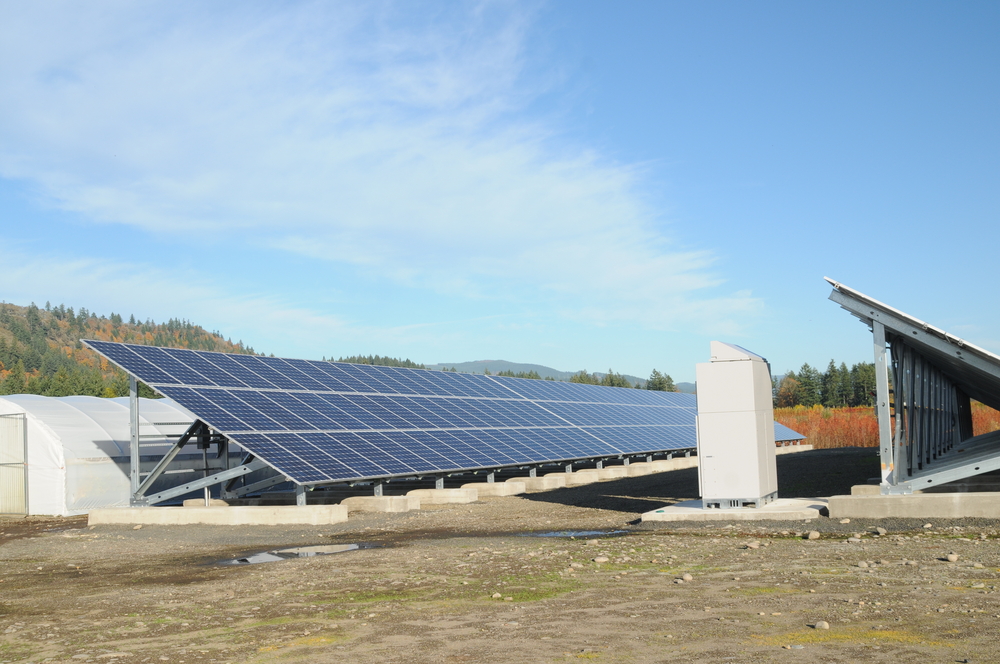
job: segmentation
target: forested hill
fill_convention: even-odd
[[[82,307],[77,312],[64,306],[39,308],[33,304],[27,307],[0,303],[0,394],[32,393],[50,396],[89,395],[107,397],[128,395],[128,380],[125,374],[79,342],[81,338],[138,344],[248,354],[255,354],[253,349],[226,339],[186,320],[172,320],[159,324],[150,320],[140,322],[131,317],[126,323],[120,314],[97,315]],[[147,388],[142,390],[144,396],[153,396]]]

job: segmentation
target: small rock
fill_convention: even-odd
[[[923,525],[924,530],[925,529],[929,529],[933,527],[934,526],[930,523],[927,523]]]
[[[865,561],[861,561],[856,565],[860,568],[868,568],[869,566],[867,562]]]
[[[598,557],[593,558],[593,562],[600,564],[609,562],[609,558],[606,556],[596,556]]]
[[[956,562],[960,559],[959,558],[958,554],[951,552],[953,553],[949,553],[946,557],[947,562]]]
[[[976,583],[971,586],[972,588],[977,589],[985,588],[985,584],[983,583]]]
[[[860,543],[862,540],[860,538],[854,537],[849,537],[846,541],[850,543]]]
[[[772,612],[771,615],[774,616],[778,616],[782,615],[781,612]]]
[[[509,597],[505,597],[502,599],[506,602],[513,601],[513,597],[507,596]]]
[[[813,530],[813,531],[808,532],[807,539],[811,540],[815,540],[820,538],[820,533],[817,531]]]
[[[502,598],[502,594],[498,593],[495,593],[490,596],[494,599],[498,599]]]
[[[913,561],[911,560],[906,562],[906,565],[911,566],[916,566],[919,564],[915,561]]]
[[[815,623],[814,628],[815,629],[827,630],[831,628],[828,622],[821,620]]]
[[[693,581],[693,577],[690,573],[686,573],[681,577],[683,581],[688,582],[689,582]]]
[[[978,562],[973,564],[973,567],[977,569],[981,569],[984,567],[982,563],[978,563]]]
[[[674,583],[677,584],[682,584],[685,582],[681,579],[674,579]]]
[[[591,540],[587,540],[583,543],[586,545],[595,546],[599,544],[599,540],[595,539],[589,539]]]
[[[850,523],[850,519],[848,518],[844,518],[839,521],[840,524],[848,524]]]
[[[745,546],[746,549],[759,549],[760,545],[760,541],[750,541],[752,542],[748,542]]]
[[[579,569],[577,568],[582,568],[585,566],[581,563],[575,562],[571,563],[570,564],[570,568],[574,568]]]
[[[885,528],[881,527],[876,527],[876,531],[878,535],[883,536],[887,534],[888,532]]]
[[[142,524],[138,524],[133,527],[133,530],[138,530],[142,528],[143,527]]]

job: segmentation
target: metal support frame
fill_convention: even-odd
[[[876,375],[876,413],[878,424],[881,467],[881,493],[886,494],[903,494],[995,470],[1000,470],[1000,432],[973,437],[970,397],[994,407],[1000,407],[1000,357],[829,279],[834,288],[829,298],[868,325],[873,335]]]
[[[890,401],[888,377],[889,373],[888,356],[886,342],[885,327],[880,321],[873,321],[872,330],[873,334],[876,381],[876,416],[878,424],[880,447],[881,475],[881,485],[895,484],[899,477],[894,475],[895,469],[890,410],[889,405]]]
[[[495,482],[495,471],[490,470],[487,474],[486,478],[486,482],[491,484]]]
[[[445,480],[444,476],[439,476],[435,478],[435,489],[444,489],[444,480]]]
[[[206,425],[197,419],[181,436],[148,474],[143,482],[132,491],[132,504],[145,504],[143,496],[153,483],[159,478],[182,449],[193,436],[199,435],[206,430]],[[133,476],[138,475],[139,465],[139,460],[134,455],[131,460],[131,472]]]
[[[373,482],[373,495],[376,497],[383,497],[383,482],[380,480],[376,480],[378,481]]]
[[[565,465],[565,472],[568,473],[572,473],[573,471],[573,463],[571,462]]]
[[[261,481],[233,489],[232,484],[240,478],[232,478],[222,492],[222,498],[240,498],[244,496],[256,493],[277,485],[291,481],[285,476],[280,474]]]
[[[537,467],[534,466],[529,469],[529,477],[533,478],[537,477]]]
[[[305,485],[297,484],[295,486],[295,497],[297,506],[307,506],[307,492],[310,488]]]
[[[133,504],[139,494],[140,485],[141,457],[140,453],[139,412],[138,390],[137,381],[133,376],[129,376],[129,416],[130,438],[130,500]]]
[[[176,487],[145,497],[145,503],[150,505],[181,496],[185,494],[257,471],[268,467],[263,461],[255,460],[231,469],[217,473],[193,482]]]

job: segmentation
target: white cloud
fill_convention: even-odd
[[[663,218],[642,199],[643,173],[565,144],[553,118],[529,116],[526,105],[549,91],[551,83],[526,60],[532,13],[513,3],[457,4],[433,13],[407,4],[298,4],[279,9],[215,4],[122,5],[13,3],[5,6],[0,46],[0,176],[32,182],[54,204],[99,222],[131,225],[156,233],[195,233],[206,242],[234,238],[343,264],[408,285],[457,296],[546,302],[574,320],[635,323],[662,329],[692,325],[729,331],[761,305],[747,293],[716,294],[722,285],[710,252],[674,247],[663,233]]]

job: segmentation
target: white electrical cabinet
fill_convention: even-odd
[[[699,463],[699,479],[703,507],[726,509],[761,506],[777,498],[776,457],[770,367],[765,359],[738,346],[712,341],[711,346],[711,362],[697,364],[697,440]]]

